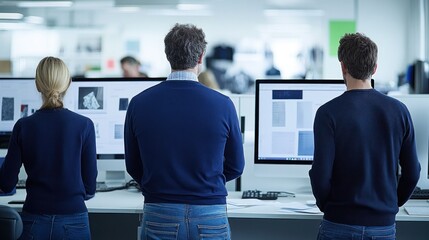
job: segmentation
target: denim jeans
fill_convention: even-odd
[[[70,240],[87,240],[91,239],[88,214],[87,212],[83,213],[68,215],[41,215],[24,212],[20,214],[23,221],[23,232],[19,240],[25,240],[29,239],[34,240],[61,240],[65,239]]]
[[[142,240],[208,240],[230,240],[230,230],[227,215],[226,205],[192,205],[184,204],[150,203],[144,205],[142,222],[141,235]]]
[[[396,230],[395,224],[388,226],[368,226],[370,227],[363,226],[349,225],[334,223],[323,219],[319,229],[318,240],[329,240],[333,239],[338,240],[373,240],[377,239],[382,240],[395,240]]]

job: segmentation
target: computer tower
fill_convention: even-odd
[[[425,61],[417,60],[414,65],[414,93],[417,94],[428,94],[429,92],[429,62]]]

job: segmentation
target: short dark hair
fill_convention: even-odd
[[[122,64],[123,64],[127,63],[133,65],[140,65],[140,62],[135,58],[131,56],[126,56],[124,57],[120,60],[121,65]]]
[[[349,73],[352,77],[357,79],[364,80],[370,78],[374,71],[374,69],[377,63],[377,57],[378,51],[377,46],[371,39],[360,33],[353,33],[351,34],[346,34],[339,40],[338,57],[339,61],[343,63]]]
[[[167,58],[170,63],[172,69],[179,70],[183,70],[195,67],[198,63],[199,58],[204,52],[206,48],[207,43],[205,40],[205,35],[202,29],[200,29],[195,26],[191,24],[179,24],[177,23],[164,38],[165,48],[165,53]]]

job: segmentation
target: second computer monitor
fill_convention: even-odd
[[[342,80],[256,80],[256,87],[255,116],[255,140],[254,159],[255,165],[260,164],[311,164],[313,159],[314,144],[313,129],[313,124],[316,111],[323,104],[342,94],[347,88]]]

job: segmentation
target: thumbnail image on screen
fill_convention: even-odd
[[[104,103],[103,96],[103,87],[79,87],[78,90],[78,109],[81,110],[85,109],[92,110],[103,110],[103,101]]]
[[[284,164],[311,164],[313,157],[314,146],[313,123],[316,111],[322,105],[332,99],[342,94],[347,88],[342,80],[265,80],[261,79],[256,81],[255,124],[255,163]]]

